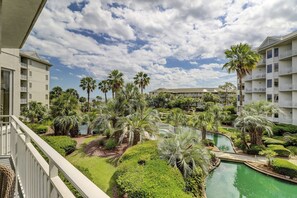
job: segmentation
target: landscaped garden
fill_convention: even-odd
[[[161,93],[157,95],[148,95],[143,93],[143,89],[149,84],[150,78],[142,72],[137,73],[133,83],[124,83],[123,74],[117,70],[113,70],[106,79],[98,83],[98,87],[105,95],[104,101],[101,97],[91,100],[90,95],[97,87],[96,81],[90,77],[82,78],[80,87],[87,92],[88,98],[80,97],[75,89],[69,89],[65,91],[58,87],[53,88],[50,95],[51,101],[50,111],[46,110],[41,104],[33,102],[22,113],[24,121],[49,144],[94,182],[99,187],[112,197],[206,197],[213,197],[218,182],[223,183],[220,174],[226,174],[228,185],[233,185],[230,194],[236,196],[238,192],[246,197],[250,196],[251,183],[246,183],[245,177],[255,180],[259,178],[258,185],[268,191],[270,185],[274,187],[280,185],[289,190],[288,197],[293,193],[297,193],[291,185],[278,180],[272,181],[272,177],[261,175],[242,164],[231,164],[222,162],[216,157],[216,153],[221,152],[236,153],[242,157],[259,159],[248,165],[258,171],[263,171],[267,174],[285,179],[292,182],[297,182],[297,161],[295,157],[297,150],[297,127],[291,125],[275,124],[267,120],[267,115],[279,112],[279,108],[266,101],[253,102],[242,107],[237,115],[235,108],[236,99],[224,95],[229,91],[223,91],[217,95],[209,93],[198,99]],[[79,130],[81,125],[86,125],[85,135],[81,135]],[[107,100],[106,95],[107,91],[112,91],[112,99]],[[221,86],[222,90],[232,88],[229,83]],[[193,104],[200,103],[199,108]],[[258,198],[263,194],[259,191]],[[73,193],[79,197],[78,192]]]

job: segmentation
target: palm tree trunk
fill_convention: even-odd
[[[107,95],[105,91],[104,95],[105,93],[105,103],[107,103]]]
[[[90,109],[90,92],[91,91],[87,90],[88,100],[88,113]]]
[[[227,90],[226,88],[225,97],[225,106],[227,106],[227,101],[228,95],[227,94]]]
[[[141,87],[141,94],[143,94],[143,87]]]
[[[206,138],[206,129],[202,129],[202,140],[205,140]]]
[[[239,109],[239,114],[241,117],[242,113],[242,109],[243,101],[242,86],[242,77],[240,76],[238,76],[239,80],[239,86],[240,86],[239,90],[240,94],[239,92],[240,97],[240,101],[238,102],[240,102]]]

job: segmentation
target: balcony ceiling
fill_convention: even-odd
[[[0,48],[21,48],[25,42],[38,17],[46,2],[46,0],[0,0]]]

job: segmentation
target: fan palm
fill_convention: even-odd
[[[108,81],[111,87],[112,93],[112,97],[115,98],[115,96],[117,93],[122,87],[124,83],[123,77],[123,73],[118,70],[113,70],[108,76]]]
[[[109,82],[106,80],[104,80],[100,82],[99,81],[98,88],[104,93],[105,97],[105,103],[107,103],[107,93],[111,88]]]
[[[90,111],[90,93],[94,91],[96,87],[96,80],[95,80],[91,77],[86,77],[82,78],[80,82],[80,86],[82,89],[87,91],[87,95],[88,107],[88,111]]]
[[[137,84],[141,90],[141,94],[143,94],[143,91],[145,88],[150,82],[150,78],[146,73],[142,72],[138,72],[134,78],[134,82],[136,86]]]
[[[214,117],[213,116],[209,111],[205,111],[207,112],[202,112],[194,115],[192,118],[191,122],[193,127],[196,128],[200,129],[202,133],[202,140],[205,140],[206,138],[207,129],[208,127],[212,128],[213,126],[212,127]]]
[[[257,52],[253,51],[249,45],[240,43],[241,44],[231,46],[231,48],[226,50],[225,51],[226,58],[228,59],[228,62],[224,64],[223,69],[227,69],[228,73],[235,72],[236,72],[239,85],[239,111],[241,115],[243,100],[243,94],[242,92],[243,86],[242,80],[244,76],[251,73],[251,72],[256,66],[260,59],[260,55]]]

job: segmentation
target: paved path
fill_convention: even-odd
[[[267,161],[266,157],[260,156],[255,156],[243,154],[229,153],[217,151],[212,152],[215,153],[217,157],[221,159],[222,160],[228,161],[243,162],[250,162],[263,163],[267,163]]]

